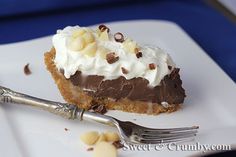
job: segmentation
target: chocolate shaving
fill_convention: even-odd
[[[26,75],[30,75],[32,73],[29,67],[29,63],[25,65],[24,68],[24,74]]]
[[[106,59],[109,64],[115,63],[115,62],[119,60],[119,56],[115,56],[117,55],[113,52],[112,53],[108,53],[106,56]]]
[[[121,67],[122,73],[124,74],[128,74],[128,70],[123,67]]]
[[[69,129],[68,128],[64,128],[65,131],[69,131]]]
[[[150,65],[149,63],[149,68],[150,70],[154,70],[156,67],[157,66],[153,63],[151,63]]]
[[[119,141],[114,141],[112,144],[118,149],[123,148],[125,146],[121,143],[120,139]]]
[[[120,43],[124,42],[124,37],[122,33],[118,32],[115,34],[114,33],[114,38],[116,42],[122,42]]]
[[[137,52],[136,55],[137,59],[138,58],[142,57],[142,52]]]
[[[171,70],[172,68],[173,67],[168,65],[168,69]]]
[[[106,25],[102,24],[100,25],[98,26],[100,27],[98,27],[101,32],[104,32],[106,29],[109,34],[110,30]]]
[[[107,110],[105,106],[105,105],[97,103],[98,102],[93,101],[92,100],[91,105],[89,109],[90,110],[92,110],[97,113],[104,114],[108,111]]]
[[[86,150],[88,151],[93,151],[94,149],[95,148],[91,147]]]

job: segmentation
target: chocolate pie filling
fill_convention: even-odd
[[[183,103],[185,95],[185,91],[182,87],[182,81],[181,81],[178,68],[175,68],[170,74],[164,77],[158,86],[152,87],[148,87],[148,80],[140,77],[127,80],[122,76],[116,79],[110,80],[102,80],[105,78],[102,76],[94,75],[90,75],[86,76],[82,75],[80,71],[78,71],[72,76],[68,79],[71,81],[73,85],[78,86],[83,89],[89,95],[96,98],[100,97],[104,98],[108,97],[113,99],[118,100],[122,98],[127,98],[131,100],[138,101],[143,101],[148,102],[157,103],[161,104],[162,102],[166,102],[170,104],[179,104]]]

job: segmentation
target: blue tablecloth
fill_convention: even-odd
[[[173,21],[182,27],[223,69],[235,82],[236,80],[236,24],[228,20],[222,13],[208,5],[202,0],[132,0],[89,0],[85,1],[81,0],[72,0],[68,1],[64,0],[53,0],[49,1],[43,0],[36,0],[32,1],[28,0],[2,0],[0,3],[0,44],[13,42],[31,39],[55,33],[58,28],[62,28],[68,25],[89,25],[103,22],[136,19],[161,19]]]

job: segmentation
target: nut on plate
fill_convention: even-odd
[[[120,139],[119,135],[115,132],[107,131],[109,132],[105,132],[104,134],[107,141],[110,142],[119,141]]]
[[[80,138],[82,141],[84,143],[88,145],[92,145],[96,143],[99,138],[99,133],[96,131],[89,131],[91,132],[87,132],[81,135]]]
[[[98,140],[96,141],[96,145],[97,144],[103,141],[107,141],[105,136],[104,133],[101,133],[99,136]]]
[[[117,157],[117,150],[114,145],[110,144],[112,143],[101,141],[103,142],[101,142],[97,144],[96,145],[93,152],[93,157]]]

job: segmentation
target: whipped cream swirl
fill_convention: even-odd
[[[127,80],[130,79],[140,77],[147,79],[149,82],[149,86],[154,87],[160,84],[160,82],[166,75],[170,74],[175,65],[172,60],[170,56],[161,49],[157,47],[143,46],[136,44],[136,42],[128,38],[126,38],[124,42],[117,42],[112,34],[107,32],[107,36],[98,31],[96,31],[86,27],[74,26],[68,26],[62,30],[58,30],[56,34],[52,37],[53,45],[56,51],[56,54],[54,62],[58,69],[64,69],[64,75],[67,79],[74,75],[76,71],[81,71],[83,75],[93,75],[104,76],[104,80],[108,80],[115,79],[123,75]],[[111,52],[114,52],[119,58],[117,61],[111,64],[107,63],[106,54]],[[137,45],[138,51],[142,53],[142,57],[137,58],[135,52],[131,52],[133,45]],[[81,36],[87,32],[89,32],[90,37],[83,40],[80,38],[77,39],[78,36]],[[154,64],[156,68],[152,69],[150,68],[149,64]],[[126,69],[128,73],[122,73],[122,68]],[[80,45],[75,45],[80,42]],[[90,46],[85,47],[86,44]],[[93,52],[91,55],[91,50]]]

